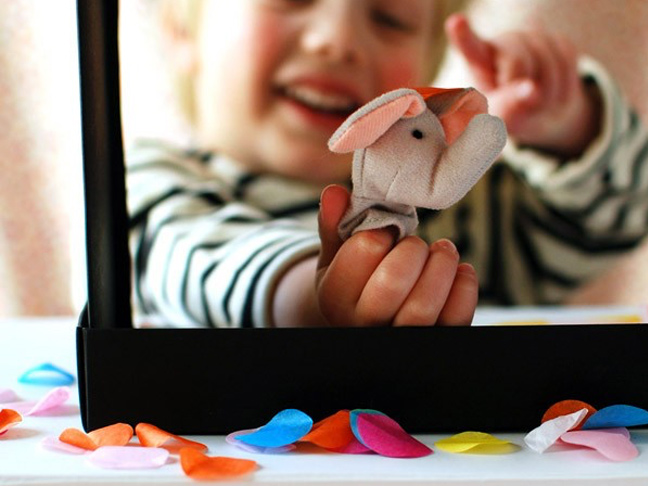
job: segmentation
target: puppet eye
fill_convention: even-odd
[[[417,139],[422,139],[424,135],[420,130],[416,129],[412,131],[412,136]]]

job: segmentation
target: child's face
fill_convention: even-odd
[[[346,181],[350,173],[350,156],[334,155],[328,151],[327,140],[350,113],[379,94],[399,87],[425,84],[430,65],[430,46],[433,26],[434,0],[206,0],[200,28],[196,90],[199,135],[203,143],[246,164],[256,171],[278,173],[285,176],[321,183]]]

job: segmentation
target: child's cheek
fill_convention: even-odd
[[[271,14],[256,15],[250,25],[250,30],[246,38],[246,43],[254,63],[255,63],[257,72],[263,73],[267,76],[271,76],[271,70],[279,64],[286,42],[286,22],[279,16]]]
[[[381,91],[383,92],[402,87],[412,87],[419,86],[427,81],[423,77],[422,63],[414,58],[403,55],[393,57],[391,62],[382,64],[381,75],[382,82]]]

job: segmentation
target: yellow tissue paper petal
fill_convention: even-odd
[[[500,439],[486,433],[469,431],[458,434],[448,438],[437,441],[435,445],[437,448],[446,452],[455,453],[492,454],[504,454],[514,452],[520,448],[509,441]]]

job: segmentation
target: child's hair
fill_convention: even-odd
[[[160,20],[159,25],[164,29],[183,29],[180,34],[192,39],[197,38],[201,14],[202,6],[205,0],[159,0],[159,10]],[[433,17],[433,22],[431,54],[432,60],[428,79],[430,83],[434,80],[442,63],[446,49],[447,41],[444,31],[444,22],[452,14],[462,10],[471,0],[429,0],[434,1],[436,11]],[[196,114],[195,97],[192,80],[189,75],[175,71],[170,67],[170,74],[180,110],[190,123],[194,123]]]

